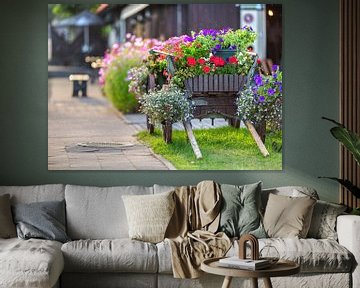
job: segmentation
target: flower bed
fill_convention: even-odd
[[[148,39],[136,38],[135,36],[127,35],[127,42],[120,44],[114,44],[112,48],[105,53],[102,66],[99,72],[99,82],[102,87],[105,94],[111,101],[116,108],[124,113],[137,111],[138,103],[137,97],[143,92],[140,84],[142,78],[141,76],[147,77],[146,67],[141,66],[149,54],[149,49],[156,45],[159,45],[159,41],[155,39]],[[135,67],[142,67],[142,72],[146,73],[139,73],[137,80],[136,87],[131,87],[129,92],[129,84],[128,71]]]

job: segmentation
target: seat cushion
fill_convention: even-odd
[[[350,272],[355,262],[354,261],[353,256],[349,251],[334,240],[326,239],[308,239],[288,238],[284,239],[276,238],[268,238],[266,239],[259,239],[259,247],[260,251],[265,245],[270,245],[275,247],[279,253],[281,259],[285,259],[293,261],[301,265],[301,273],[326,273],[330,272],[339,273],[341,272],[346,273]],[[164,274],[168,274],[172,273],[171,256],[171,249],[167,241],[165,241],[157,244],[159,264],[159,273]],[[233,256],[238,255],[238,243],[236,240],[227,254],[227,256]]]
[[[332,272],[336,273],[345,272],[350,272],[354,264],[354,260],[353,256],[345,247],[340,245],[338,242],[328,239],[313,239],[309,238],[305,239],[293,238],[269,238],[265,239],[259,239],[259,251],[265,246],[274,246],[278,252],[281,259],[286,259],[298,263],[301,267],[301,273],[323,273]],[[227,255],[229,256],[233,256],[237,254],[238,248],[237,242],[235,242],[233,246],[229,251]],[[272,257],[276,255],[268,255]]]
[[[16,238],[9,239],[0,239],[0,287],[20,287],[25,287],[29,288],[34,287],[39,288],[46,287],[46,288],[54,286],[63,270],[64,264],[64,260],[61,251],[61,243],[54,241],[36,239],[24,240]]]
[[[64,244],[61,249],[63,253],[65,262],[65,272],[121,272],[144,273],[156,273],[158,267],[156,246],[150,243],[127,239],[84,240],[72,241]]]
[[[65,188],[66,211],[67,219],[67,232],[69,237],[74,240],[81,239],[112,239],[129,238],[128,227],[125,209],[122,198],[123,195],[136,195],[153,194],[153,187],[133,186],[103,187],[68,185]]]

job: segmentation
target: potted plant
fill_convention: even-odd
[[[176,122],[180,121],[190,116],[191,112],[190,105],[186,97],[184,92],[175,85],[165,85],[158,91],[154,90],[144,95],[140,99],[140,111],[148,116],[151,124],[161,124],[163,128],[163,133],[165,143],[171,143],[172,129],[172,124]]]
[[[243,120],[252,122],[256,129],[262,141],[265,143],[266,131],[266,127],[268,127],[272,130],[277,130],[281,129],[282,119],[282,73],[278,65],[273,65],[271,75],[257,74],[255,75],[252,85],[239,93],[239,97],[237,99],[238,113]]]
[[[354,132],[349,130],[342,124],[332,119],[327,118],[323,117],[321,119],[325,119],[337,125],[329,130],[334,138],[335,138],[341,143],[342,143],[347,150],[352,154],[356,162],[360,165],[360,136]],[[354,195],[356,198],[360,198],[360,188],[347,179],[342,179],[335,177],[318,177],[321,178],[325,178],[333,180],[338,182]],[[352,214],[360,215],[360,207],[358,207],[353,209]]]
[[[251,54],[246,53],[248,47],[252,45],[256,38],[256,34],[250,27],[246,26],[241,29],[236,30],[228,29],[217,30],[213,29],[203,29],[196,33],[192,31],[191,36],[187,35],[170,38],[160,45],[153,48],[153,51],[158,52],[149,57],[147,63],[150,73],[154,72],[159,79],[163,76],[168,77],[168,65],[167,56],[171,55],[176,69],[171,76],[171,82],[183,89],[185,79],[205,74],[232,74],[247,75],[252,65],[254,60]],[[223,49],[227,53],[231,52],[231,54],[221,55]]]

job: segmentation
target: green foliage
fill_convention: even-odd
[[[84,10],[88,10],[92,12],[95,12],[97,8],[98,8],[100,4],[48,4],[52,6],[51,10],[54,15],[59,17],[62,18],[70,17],[79,13]]]
[[[250,121],[255,124],[265,121],[271,130],[276,130],[281,129],[282,119],[282,73],[279,69],[279,67],[274,65],[273,70],[271,75],[263,75],[257,74],[254,78],[254,84],[250,87],[240,92],[240,94],[237,100],[238,112],[242,119]]]
[[[139,64],[140,60],[135,58],[135,59],[127,58],[129,59],[118,58],[111,63],[108,68],[106,76],[106,81],[104,87],[104,91],[111,101],[116,108],[121,111],[125,113],[135,112],[138,105],[137,100],[134,94],[129,92],[127,77],[127,73],[129,69]]]
[[[177,169],[190,170],[282,170],[282,153],[272,149],[272,142],[281,143],[282,136],[281,132],[273,133],[267,137],[265,144],[270,154],[267,158],[263,157],[249,132],[246,128],[236,129],[232,127],[222,127],[209,129],[193,130],[203,155],[203,159],[196,160],[190,144],[187,139],[185,131],[173,130],[173,142],[171,145],[164,143],[161,131],[156,130],[155,135],[151,135],[145,131],[138,134],[138,138],[152,148],[154,152],[161,155],[172,163]]]
[[[360,164],[360,136],[354,132],[349,130],[342,124],[332,119],[327,118],[323,117],[321,118],[333,123],[337,125],[337,126],[330,129],[330,131],[334,138],[344,145],[352,154],[359,166]],[[318,177],[321,178],[325,178],[330,179],[336,181],[342,185],[352,193],[356,198],[360,198],[360,187],[355,186],[352,182],[346,179],[342,179],[334,177]]]
[[[168,86],[164,85],[162,89],[158,91],[152,91],[144,95],[140,100],[141,107],[140,108],[141,112],[147,115],[153,124],[159,123],[158,124],[168,121],[172,123],[182,120],[190,115],[190,106],[188,101],[185,96],[184,92],[176,86]]]
[[[249,46],[253,45],[254,41],[255,41],[257,36],[255,32],[248,26],[246,26],[241,29],[228,31],[223,37],[224,42],[223,43],[223,47],[228,47],[233,45],[237,47],[237,51],[245,51]]]
[[[332,127],[330,131],[332,135],[346,147],[352,154],[359,165],[360,165],[360,136],[356,134],[356,133],[349,130],[343,125],[331,119],[325,117],[321,117],[324,119],[332,122],[336,124],[338,126],[336,127]]]

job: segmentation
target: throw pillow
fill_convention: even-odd
[[[65,201],[49,201],[47,202],[37,202],[26,204],[15,204],[13,207],[13,213],[19,239],[20,238],[25,239],[36,238],[59,241],[64,243],[70,240],[65,231]]]
[[[306,238],[310,225],[313,210],[316,200],[308,196],[304,197],[293,197],[270,194],[266,208],[264,218],[264,227],[269,237],[280,238],[294,238],[292,237]]]
[[[222,208],[220,214],[220,220],[219,231],[225,232],[230,237],[239,237],[244,234],[250,233],[259,238],[265,238],[266,234],[262,224],[260,213],[260,204],[261,182],[242,186],[226,185],[221,185],[222,197]]]
[[[328,239],[337,240],[336,224],[336,220],[338,216],[346,211],[347,207],[343,205],[340,205],[319,200],[315,204],[310,227],[308,234],[308,237],[318,239]]]
[[[10,197],[9,194],[5,194],[1,196],[0,197],[0,238],[11,238],[16,237],[16,231],[12,216],[11,211]]]
[[[164,238],[167,227],[174,211],[175,203],[173,196],[174,191],[152,195],[126,195],[122,196],[125,208],[129,229],[129,238],[154,243],[161,242]]]

